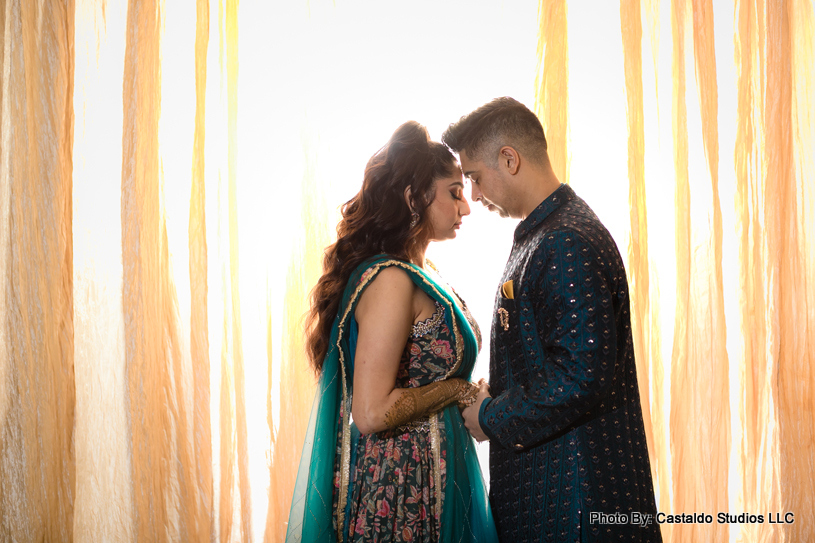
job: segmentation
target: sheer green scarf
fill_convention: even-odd
[[[446,322],[456,337],[458,359],[456,365],[447,377],[470,378],[478,349],[476,336],[464,315],[449,293],[418,267],[386,256],[379,256],[364,263],[355,270],[346,287],[333,328],[310,418],[297,477],[289,519],[286,542],[344,542],[348,535],[349,498],[353,493],[351,474],[359,433],[350,421],[356,327],[353,314],[360,295],[381,270],[389,266],[398,266],[407,272],[416,284],[430,297],[444,306]],[[434,415],[436,427],[445,431],[447,471],[440,525],[440,542],[497,542],[497,537],[473,440],[464,426],[458,407],[454,404]],[[339,496],[334,496],[335,465],[339,471]]]

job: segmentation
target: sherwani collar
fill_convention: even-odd
[[[565,203],[574,199],[576,195],[572,188],[568,185],[561,183],[560,187],[556,190],[540,204],[522,221],[517,225],[514,235],[514,239],[516,242],[524,237],[558,208]]]

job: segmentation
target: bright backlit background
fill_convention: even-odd
[[[557,172],[587,201],[612,233],[627,265],[640,389],[659,510],[668,513],[795,513],[794,525],[662,525],[665,541],[811,541],[814,535],[815,291],[815,17],[813,0],[529,0],[392,2],[361,0],[252,1],[224,0],[3,0],[0,8],[0,400],[0,541],[281,541],[315,382],[303,353],[301,321],[326,246],[333,241],[339,207],[358,191],[366,161],[406,119],[420,121],[436,140],[450,123],[494,97],[509,95],[533,108],[544,123]],[[476,204],[456,240],[431,246],[429,256],[471,307],[486,340],[474,377],[486,376],[494,296],[516,223],[490,214]],[[488,445],[479,446],[485,476]]]
[[[441,2],[427,1],[394,4],[380,2],[310,3],[310,9],[293,4],[282,18],[278,7],[241,4],[241,49],[252,49],[257,54],[241,56],[240,93],[245,93],[239,103],[265,103],[266,111],[240,109],[241,176],[250,171],[268,191],[268,198],[242,200],[240,204],[271,213],[275,225],[268,240],[275,256],[292,254],[307,233],[292,231],[301,221],[299,178],[312,175],[321,194],[310,202],[321,202],[327,216],[321,217],[330,237],[339,217],[337,208],[359,191],[365,164],[400,124],[411,118],[425,125],[436,141],[451,122],[494,97],[508,95],[533,106],[535,87],[538,7],[536,1],[478,2]],[[511,236],[517,221],[500,219],[474,204],[455,241],[431,245],[428,256],[471,308],[483,331],[485,345],[475,370],[476,378],[488,375],[489,330],[495,289],[511,246]],[[256,436],[256,469],[264,470],[268,436]],[[262,239],[249,238],[243,255],[263,260]],[[251,28],[244,32],[243,21],[278,19],[275,29]],[[254,392],[247,387],[247,396],[264,403],[265,379],[257,379]],[[270,267],[272,282],[285,284],[286,267]],[[273,302],[273,315],[286,313],[282,291]],[[256,488],[252,500],[266,500],[264,488]],[[485,474],[487,445],[478,448]],[[264,410],[258,409],[260,427],[264,427]],[[282,338],[272,340],[280,346]]]

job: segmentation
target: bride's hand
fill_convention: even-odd
[[[466,427],[474,438],[479,442],[488,439],[486,435],[481,428],[478,420],[478,416],[481,405],[485,399],[490,397],[489,391],[490,389],[489,385],[483,378],[478,382],[478,392],[474,402],[463,410],[462,414]]]
[[[458,408],[463,411],[467,408],[475,403],[478,398],[479,393],[486,387],[487,394],[489,393],[490,385],[482,378],[476,383],[468,383],[469,388],[458,401]]]

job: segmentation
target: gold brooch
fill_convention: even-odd
[[[498,312],[499,320],[501,326],[505,331],[509,330],[509,315],[508,311],[504,308],[499,308]]]

